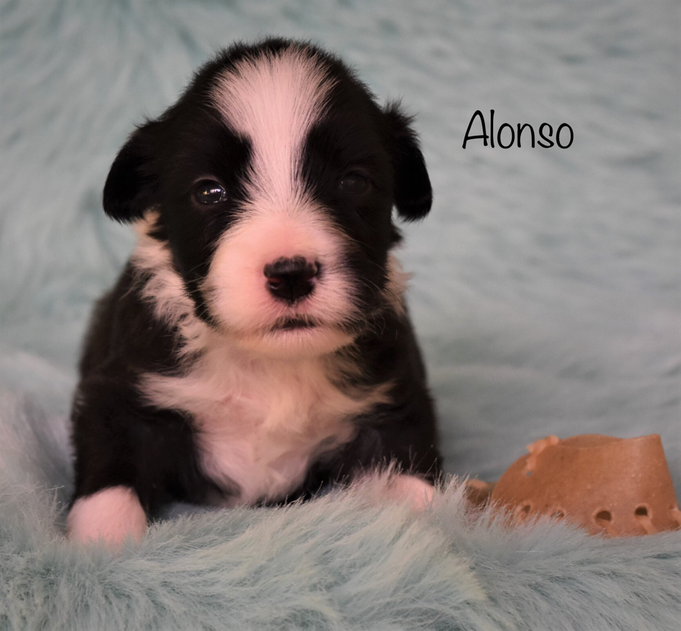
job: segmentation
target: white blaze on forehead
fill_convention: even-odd
[[[325,326],[324,335],[315,330],[313,347],[322,352],[315,344],[336,348],[350,340],[347,334],[329,329],[356,313],[353,301],[354,283],[343,263],[344,254],[349,246],[348,239],[335,227],[325,211],[305,190],[300,170],[305,142],[312,126],[323,117],[334,81],[325,62],[308,51],[293,47],[283,51],[242,60],[219,76],[211,96],[212,101],[231,130],[250,141],[252,153],[246,182],[247,200],[240,206],[238,218],[220,240],[212,259],[210,269],[202,288],[206,292],[211,315],[244,341],[255,333],[259,341],[279,317],[308,316]],[[290,258],[299,256],[318,263],[323,271],[310,298],[292,307],[274,299],[268,291],[263,271],[266,265],[280,258]],[[302,334],[285,338],[303,339]],[[285,344],[286,353],[294,349]],[[328,345],[321,344],[325,335]]]
[[[300,203],[302,191],[297,181],[297,172],[305,139],[311,127],[322,116],[326,98],[333,82],[322,62],[317,58],[294,48],[274,54],[244,59],[222,74],[213,92],[213,102],[231,129],[251,140],[253,152],[250,171],[251,197],[282,207]]]

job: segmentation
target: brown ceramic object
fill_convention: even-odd
[[[562,440],[552,435],[528,446],[529,453],[512,464],[494,485],[474,480],[469,481],[469,497],[477,504],[490,500],[510,508],[516,521],[521,522],[538,514],[567,519],[585,528],[592,534],[604,533],[611,536],[625,536],[649,534],[681,528],[681,517],[659,434],[627,439],[591,434],[577,436]]]

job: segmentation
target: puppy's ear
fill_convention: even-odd
[[[157,203],[158,181],[155,166],[155,158],[157,151],[155,140],[157,122],[152,121],[138,128],[129,138],[116,157],[108,174],[103,193],[103,206],[107,215],[120,222],[129,222],[141,218],[147,209]]]
[[[400,111],[398,102],[386,105],[385,114],[388,123],[394,174],[394,187],[395,205],[400,216],[407,221],[413,221],[423,218],[430,211],[432,203],[432,189],[424,158],[420,149],[417,137],[410,125],[411,119]]]

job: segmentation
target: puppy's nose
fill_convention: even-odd
[[[320,267],[319,262],[310,262],[300,255],[292,258],[281,258],[264,266],[264,274],[267,279],[267,287],[269,291],[275,298],[292,303],[310,294],[314,290],[315,278],[319,275]]]

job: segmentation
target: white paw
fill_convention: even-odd
[[[70,539],[80,542],[95,542],[100,540],[113,547],[118,547],[127,539],[131,539],[137,542],[141,540],[146,530],[147,525],[146,516],[135,492],[128,487],[118,486],[104,489],[92,495],[80,498],[74,504],[68,516],[67,523],[68,534]]]
[[[387,488],[389,499],[399,501],[408,502],[413,509],[421,511],[433,505],[436,494],[436,490],[431,484],[416,476],[404,474],[399,474],[390,480]]]

